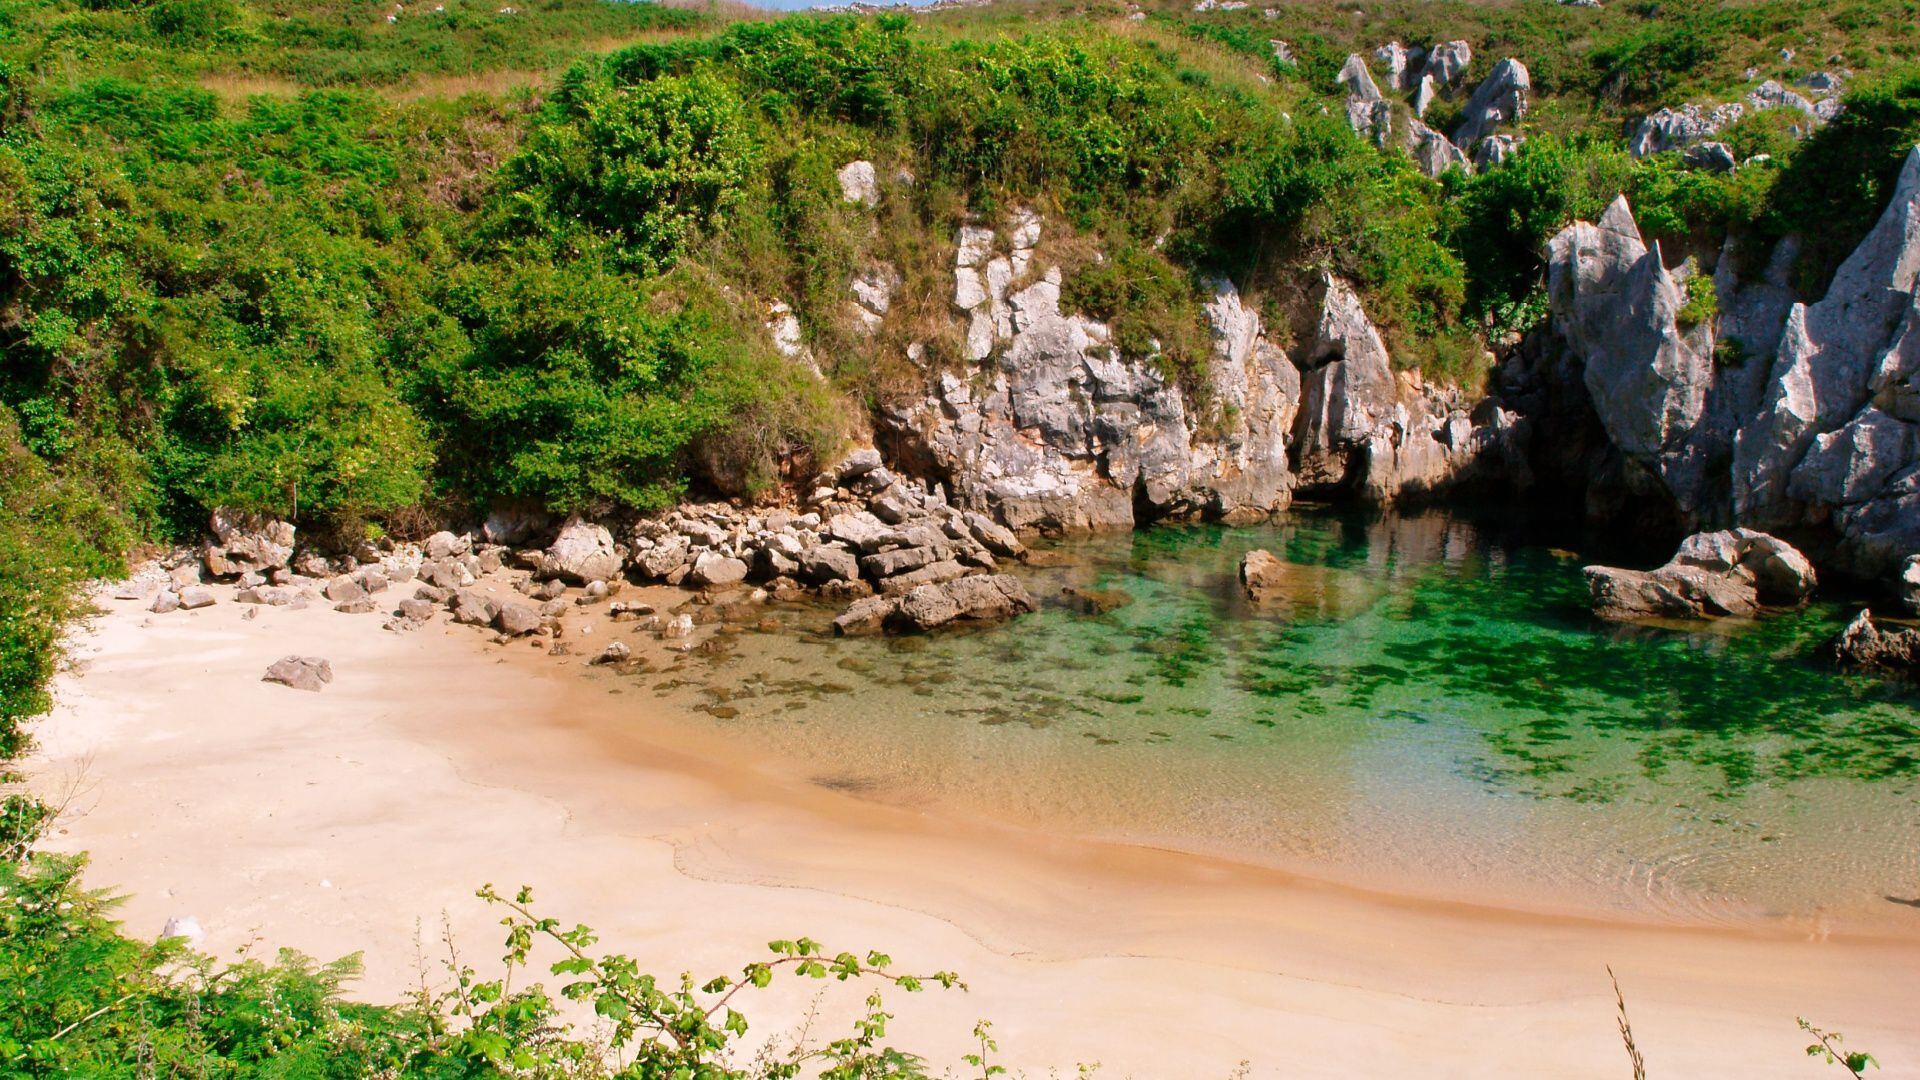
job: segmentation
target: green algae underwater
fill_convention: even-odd
[[[653,689],[687,706],[680,719],[744,741],[816,783],[863,797],[1056,831],[1280,866],[1368,887],[1524,907],[1599,911],[1690,923],[1804,920],[1821,927],[1910,930],[1919,923],[1920,687],[1832,669],[1818,654],[1856,606],[1832,600],[1754,620],[1651,626],[1608,625],[1589,614],[1580,554],[1551,544],[1570,535],[1541,523],[1453,511],[1380,516],[1302,508],[1261,527],[1167,526],[1057,544],[1021,572],[1044,609],[1009,625],[915,637],[839,639],[828,633],[829,610],[781,609],[763,633],[729,634]],[[1288,565],[1284,584],[1255,607],[1237,585],[1238,561],[1252,548],[1272,549]]]

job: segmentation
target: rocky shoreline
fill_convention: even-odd
[[[1469,394],[1398,368],[1353,287],[1328,275],[1310,287],[1298,325],[1271,326],[1229,280],[1216,281],[1204,310],[1212,338],[1203,394],[1166,375],[1157,356],[1126,356],[1105,324],[1063,307],[1062,272],[1047,262],[1046,221],[1029,207],[961,228],[955,239],[950,316],[965,359],[938,363],[922,342],[906,348],[921,382],[874,403],[872,439],[774,507],[694,502],[657,517],[594,521],[499,506],[475,529],[333,553],[297,549],[292,524],[216,512],[204,552],[175,561],[153,597],[155,611],[210,604],[203,579],[237,582],[237,601],[271,605],[325,601],[344,611],[376,611],[375,595],[400,582],[421,583],[388,623],[402,630],[445,606],[456,619],[518,637],[550,625],[564,584],[609,597],[627,580],[842,604],[842,633],[931,629],[953,621],[1012,617],[1034,606],[1001,567],[1025,555],[1025,537],[1136,527],[1163,520],[1261,521],[1304,497],[1382,505],[1473,495],[1584,506],[1587,519],[1651,545],[1709,533],[1716,550],[1760,537],[1826,577],[1870,585],[1909,610],[1920,611],[1920,148],[1914,150],[1880,219],[1817,302],[1797,302],[1788,284],[1797,250],[1789,237],[1757,278],[1743,278],[1730,245],[1707,268],[1698,254],[1670,268],[1658,243],[1645,243],[1623,196],[1594,224],[1575,222],[1554,238],[1549,255],[1551,317],[1523,340],[1506,344],[1484,393]],[[1657,570],[1596,573],[1599,611],[1622,617],[1746,614],[1771,602],[1686,561]],[[849,303],[877,318],[888,310],[901,275],[881,264],[856,275]],[[525,600],[483,602],[465,593],[476,577],[503,566],[519,574]],[[867,206],[880,176],[857,161],[840,172],[848,203]],[[1686,323],[1682,300],[1710,281],[1718,315]],[[790,314],[768,325],[777,347],[804,352]]]

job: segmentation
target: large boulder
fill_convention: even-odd
[[[582,585],[597,581],[606,581],[617,577],[622,569],[622,560],[609,531],[603,526],[574,517],[564,525],[540,561],[540,574],[544,577],[561,579]]]
[[[228,510],[215,510],[211,516],[209,528],[214,537],[204,550],[205,567],[214,577],[226,577],[248,573],[262,573],[271,569],[287,567],[292,560],[295,528],[291,523],[262,516],[243,514]]]
[[[1912,673],[1920,673],[1920,628],[1882,630],[1874,623],[1869,610],[1863,610],[1829,645],[1834,659],[1840,666]]]
[[[268,668],[262,681],[279,683],[295,689],[317,692],[334,678],[330,662],[322,658],[291,655],[278,660]]]
[[[1667,564],[1648,572],[1596,565],[1585,568],[1595,613],[1604,618],[1622,620],[1649,618],[1699,618],[1755,615],[1765,606],[1791,606],[1805,602],[1818,583],[1812,565],[1799,551],[1773,536],[1744,529],[1690,535]]]
[[[694,559],[687,581],[697,586],[734,584],[744,580],[747,575],[749,568],[744,561],[707,550]]]

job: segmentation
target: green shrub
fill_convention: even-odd
[[[1772,236],[1798,232],[1804,239],[1800,269],[1804,291],[1817,296],[1845,255],[1857,245],[1885,209],[1904,160],[1920,140],[1920,66],[1908,66],[1857,86],[1845,97],[1845,109],[1833,121],[1812,134],[1784,168],[1774,189],[1764,222]]]
[[[1718,298],[1712,277],[1696,271],[1684,284],[1685,300],[1676,315],[1676,324],[1684,330],[1712,322],[1718,315]]]
[[[563,242],[581,226],[617,240],[621,264],[645,274],[668,268],[701,231],[718,224],[742,196],[747,177],[754,171],[756,158],[739,99],[731,89],[709,76],[674,76],[617,87],[599,73],[583,67],[570,72],[552,114],[532,129],[521,152],[507,167],[507,210],[523,233]]]
[[[1519,304],[1544,286],[1546,246],[1551,237],[1574,219],[1596,220],[1611,200],[1627,188],[1632,166],[1622,149],[1592,140],[1566,140],[1540,135],[1521,144],[1505,164],[1472,176],[1454,175],[1449,181],[1453,197],[1448,211],[1448,231],[1452,247],[1460,253],[1468,278],[1468,309],[1478,315],[1490,314],[1503,307]]]

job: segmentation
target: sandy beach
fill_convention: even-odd
[[[889,996],[892,1041],[956,1068],[975,1018],[992,1019],[1005,1064],[1033,1076],[1099,1063],[1101,1076],[1179,1077],[1272,1076],[1628,1076],[1605,965],[1618,973],[1652,1075],[1817,1075],[1794,1017],[1805,1016],[1875,1053],[1888,1077],[1920,1075],[1920,934],[1855,937],[1814,927],[1698,928],[1397,897],[1225,861],[1061,837],[868,801],[785,772],[781,763],[647,722],[648,680],[623,679],[439,620],[410,634],[382,631],[379,617],[238,605],[222,587],[218,605],[154,616],[138,601],[101,599],[103,613],[77,632],[28,768],[40,790],[72,802],[51,847],[92,852],[91,884],[125,891],[128,932],[153,936],[171,916],[194,915],[222,954],[253,941],[328,957],[364,951],[363,997],[386,999],[437,975],[443,917],[465,962],[485,969],[498,953],[497,916],[472,896],[480,884],[534,885],[543,911],[598,928],[604,942],[660,973],[718,974],[760,957],[767,939],[810,934],[832,949],[884,949],[906,970],[956,969],[970,991]],[[781,1036],[802,1022],[820,988],[790,983],[748,1003],[756,1036]],[[260,682],[266,665],[289,653],[328,657],[337,678],[320,694]],[[569,635],[583,655],[615,637],[658,650],[584,607]],[[839,1034],[865,990],[833,986],[815,1031]]]

